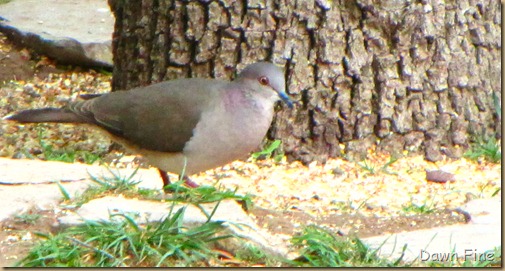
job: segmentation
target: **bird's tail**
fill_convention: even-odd
[[[19,112],[15,114],[10,115],[3,118],[4,120],[8,120],[15,121],[21,123],[39,123],[43,122],[66,123],[87,123],[86,119],[78,115],[71,111],[64,108],[43,108],[41,109],[36,109],[24,110]]]

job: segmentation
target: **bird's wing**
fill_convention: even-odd
[[[144,149],[167,152],[181,152],[193,135],[193,130],[199,122],[202,113],[214,100],[215,95],[219,95],[218,89],[225,87],[226,82],[222,81],[202,79],[181,79],[156,84],[127,91],[117,91],[88,100],[77,102],[69,106],[70,110],[111,133],[128,141]]]

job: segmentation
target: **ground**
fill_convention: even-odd
[[[285,160],[237,161],[224,167],[193,176],[193,181],[202,184],[213,185],[218,180],[220,185],[230,189],[238,187],[241,194],[252,194],[255,207],[250,212],[260,225],[277,234],[293,235],[305,225],[312,224],[322,225],[341,235],[354,235],[364,237],[467,222],[465,216],[454,210],[470,199],[501,195],[500,177],[501,165],[483,161],[475,162],[464,159],[443,161],[435,163],[425,161],[421,156],[406,153],[401,157],[394,158],[386,154],[377,153],[372,149],[365,161],[346,161],[342,159],[334,159],[323,165],[315,163],[306,166],[297,162],[289,163]],[[110,73],[69,67],[57,67],[52,60],[34,54],[27,49],[16,47],[0,34],[0,117],[19,110],[47,106],[61,106],[79,94],[110,91]],[[88,128],[53,124],[29,125],[17,125],[10,123],[0,123],[0,157],[45,159],[49,145],[52,150],[70,150],[102,156],[101,162],[117,166],[124,166],[131,163],[148,166],[141,158],[123,155],[120,150],[110,150],[110,140]],[[37,239],[35,232],[54,232],[55,214],[50,211],[33,210],[32,217],[39,217],[34,224],[23,216],[0,222],[0,266],[8,266],[27,253]],[[455,182],[439,183],[426,181],[425,169],[443,169],[454,174]],[[85,156],[78,156],[77,161],[86,162]]]

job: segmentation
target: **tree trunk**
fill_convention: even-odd
[[[362,158],[370,147],[376,144],[378,149],[396,153],[406,150],[425,153],[427,159],[434,161],[442,159],[444,154],[450,157],[460,157],[473,137],[501,136],[501,116],[497,107],[501,105],[501,6],[499,1],[473,0],[451,1],[384,1],[362,0],[322,1],[239,0],[201,1],[162,0],[124,1],[108,0],[116,19],[113,44],[114,58],[113,89],[118,90],[181,77],[204,77],[231,78],[246,65],[261,60],[271,61],[285,68],[288,93],[298,103],[293,110],[279,110],[267,137],[282,139],[285,152],[289,157],[307,162],[339,156],[344,152],[352,159]],[[341,151],[339,143],[346,149]]]

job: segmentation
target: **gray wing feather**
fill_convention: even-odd
[[[92,123],[108,131],[116,136],[121,137],[142,148],[151,150],[167,152],[181,152],[193,135],[193,130],[199,122],[202,111],[208,106],[213,95],[218,95],[218,89],[227,83],[222,81],[203,79],[182,79],[180,80],[169,81],[127,91],[119,91],[107,94],[88,100],[77,102],[69,106],[72,111],[79,115],[90,119]]]

